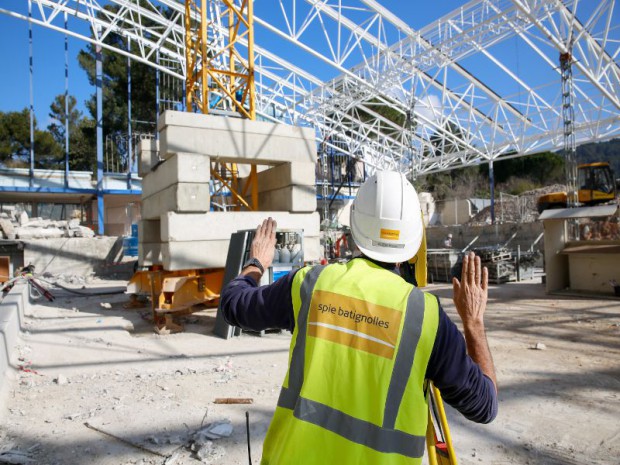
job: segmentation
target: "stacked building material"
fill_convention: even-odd
[[[502,246],[496,246],[494,247],[485,247],[472,250],[481,258],[481,265],[487,267],[489,275],[489,282],[495,284],[499,284],[511,281],[517,281],[515,262],[512,252],[508,249]]]
[[[313,129],[215,116],[167,111],[159,119],[160,142],[143,141],[140,147],[140,173],[143,177],[142,208],[142,220],[139,227],[139,262],[141,266],[162,265],[165,270],[173,271],[187,269],[224,267],[231,233],[238,230],[253,229],[268,215],[277,221],[279,229],[304,230],[304,260],[318,260],[321,255],[319,239],[319,216],[316,210],[316,197],[314,171],[316,148]],[[262,166],[258,176],[258,211],[210,212],[211,202],[210,195],[211,163],[215,161],[226,163],[253,164]],[[248,180],[240,179],[241,192]]]

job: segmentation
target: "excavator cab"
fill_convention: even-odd
[[[583,204],[590,205],[614,200],[616,195],[616,187],[612,169],[608,162],[600,162],[596,163],[584,164],[578,166],[578,192],[579,202]]]
[[[582,164],[578,166],[578,177],[577,182],[578,196],[578,200],[580,204],[588,206],[615,200],[618,187],[614,178],[613,170],[608,162],[595,162],[597,163]],[[546,209],[567,207],[567,192],[553,192],[539,196],[537,203],[538,213],[540,213]]]

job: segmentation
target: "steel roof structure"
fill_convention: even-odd
[[[319,143],[340,149],[374,167],[398,169],[416,175],[563,148],[562,88],[559,55],[572,52],[575,120],[574,129],[577,143],[600,141],[620,136],[620,26],[614,0],[473,0],[421,29],[416,31],[376,0],[254,0],[256,111],[264,119],[315,127]],[[32,23],[65,33],[148,64],[177,79],[185,80],[184,2],[173,0],[33,0]],[[228,30],[220,21],[221,1],[209,0],[208,33],[214,51],[221,47]],[[139,45],[138,52],[131,53],[105,44],[108,34],[118,34]],[[0,8],[0,12],[27,21],[24,14]],[[223,69],[228,69],[225,52],[219,56]],[[64,16],[69,15],[72,26],[65,31]],[[115,5],[117,12],[106,9]]]

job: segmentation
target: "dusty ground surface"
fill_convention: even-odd
[[[214,311],[203,311],[185,319],[186,332],[162,337],[152,332],[147,309],[124,310],[125,294],[83,298],[58,291],[54,304],[39,300],[28,312],[25,331],[22,335],[17,363],[35,372],[16,371],[0,411],[0,453],[12,448],[36,464],[49,465],[93,464],[97,465],[199,463],[185,446],[199,427],[223,420],[232,423],[232,436],[203,443],[202,452],[208,464],[248,464],[244,412],[249,411],[253,464],[259,461],[262,443],[286,367],[289,334],[268,334],[261,338],[246,334],[228,341],[213,337]],[[450,424],[460,464],[619,464],[620,449],[620,300],[545,296],[541,282],[532,281],[491,287],[487,321],[489,342],[494,355],[500,387],[500,414],[492,425],[473,425],[449,409]],[[440,296],[448,313],[456,319],[449,286],[436,284],[428,289]],[[212,402],[219,397],[253,397],[252,405],[217,405]],[[113,289],[124,282],[99,282],[100,289]],[[126,444],[122,439],[142,446],[151,452]],[[87,427],[85,423],[118,437],[111,436]]]

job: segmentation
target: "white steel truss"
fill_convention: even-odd
[[[572,41],[575,124],[574,132],[577,143],[620,137],[620,28],[614,0],[474,0],[419,30],[414,30],[375,0],[254,0],[257,114],[260,118],[315,127],[318,142],[344,152],[373,166],[395,168],[415,175],[563,148],[562,88],[559,55],[566,52],[568,37]],[[185,79],[184,4],[175,0],[32,0],[35,8],[33,23],[65,33],[63,15],[69,14],[73,22],[68,34],[146,63],[178,79]],[[220,22],[220,1],[212,0],[209,9],[209,35],[216,50],[228,30]],[[119,34],[138,44],[138,52],[109,47],[104,41],[109,34]],[[0,12],[16,18],[29,20],[25,13],[0,8]],[[179,66],[160,66],[156,54]],[[220,54],[222,68],[227,69],[226,54]]]

